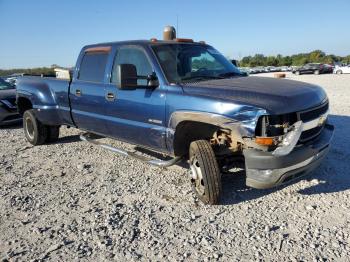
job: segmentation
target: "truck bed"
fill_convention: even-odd
[[[24,99],[27,97],[31,102],[34,109],[39,109],[38,116],[39,119],[46,124],[55,125],[61,125],[63,124],[72,125],[73,123],[70,112],[69,92],[70,80],[47,77],[23,77],[19,79],[17,86],[17,92],[20,99]]]

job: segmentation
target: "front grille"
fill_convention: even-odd
[[[302,133],[299,140],[301,141],[299,142],[304,142],[312,139],[320,134],[324,127],[324,125],[317,127],[307,130],[303,132]]]
[[[317,107],[308,110],[302,111],[297,113],[298,117],[298,120],[302,120],[304,123],[318,118],[322,115],[323,115],[327,112],[329,108],[329,104],[328,101]],[[303,131],[299,140],[300,143],[306,142],[318,136],[322,131],[325,125],[324,123],[323,125],[304,131]]]
[[[307,122],[317,118],[324,114],[328,111],[329,107],[329,105],[328,101],[323,104],[319,106],[312,109],[307,110],[299,112],[298,115],[299,120],[302,120],[303,122]]]

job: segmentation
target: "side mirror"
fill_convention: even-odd
[[[152,75],[145,76],[141,76],[137,75],[137,70],[135,65],[131,64],[121,64],[117,66],[118,81],[117,83],[119,88],[123,90],[134,90],[139,87],[145,87],[154,88],[159,86],[159,82],[157,77],[155,73],[150,74]],[[137,81],[138,79],[142,79],[147,80],[147,85],[141,86],[138,85]]]
[[[147,76],[146,78],[148,81],[147,86],[151,88],[155,88],[159,86],[159,82],[158,78],[155,73],[152,74]]]

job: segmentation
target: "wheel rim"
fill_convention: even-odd
[[[201,169],[198,161],[197,158],[194,158],[191,162],[191,166],[190,166],[192,177],[192,182],[194,186],[195,189],[199,195],[204,195],[205,193],[205,189],[203,177]]]
[[[25,120],[26,132],[27,135],[31,140],[34,139],[34,126],[32,121],[28,116]]]

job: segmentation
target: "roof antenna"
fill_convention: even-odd
[[[179,35],[178,22],[178,13],[176,16],[176,30],[178,37]]]

